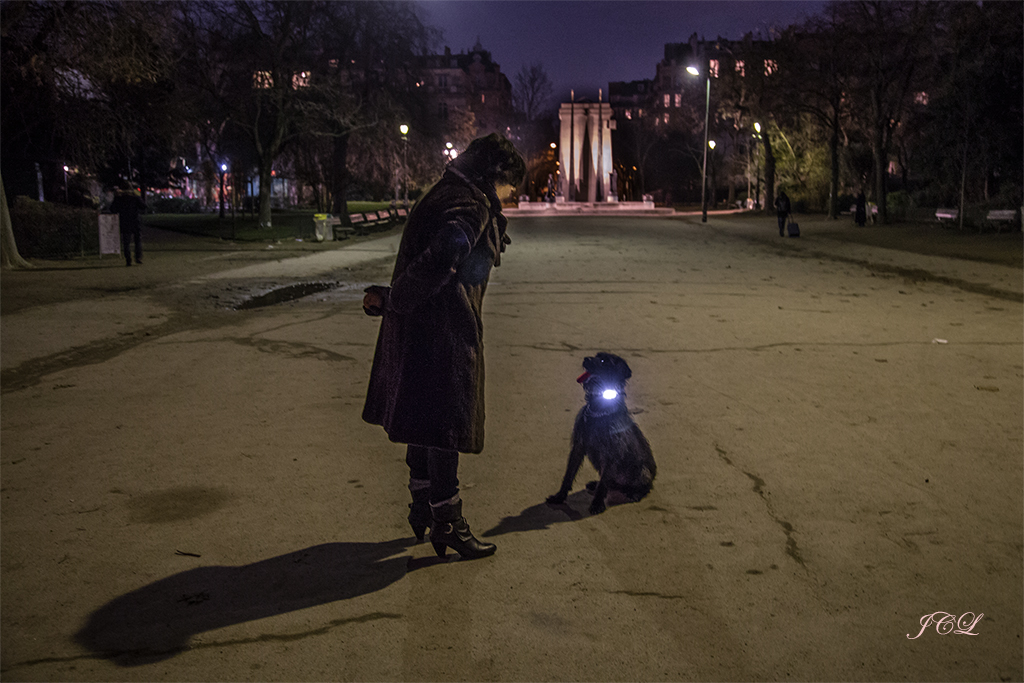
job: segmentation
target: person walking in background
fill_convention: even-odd
[[[777,211],[778,223],[779,232],[780,236],[785,236],[785,230],[787,219],[790,214],[791,210],[790,200],[784,191],[781,191],[775,201],[775,207]]]
[[[866,197],[862,189],[857,196],[855,202],[855,221],[858,226],[864,227],[866,223]]]
[[[473,141],[447,168],[442,177],[413,208],[403,233],[390,287],[368,287],[363,303],[366,314],[382,317],[363,414],[364,421],[383,427],[391,441],[407,444],[406,461],[410,472],[409,487],[412,499],[408,520],[416,537],[421,541],[428,526],[435,553],[442,557],[450,547],[469,560],[494,554],[496,546],[476,540],[463,516],[457,473],[460,453],[481,453],[484,439],[484,360],[481,311],[491,268],[500,265],[500,255],[511,240],[505,235],[507,220],[502,214],[500,197],[519,186],[525,174],[525,162],[509,141],[496,133]]]
[[[142,265],[141,231],[140,214],[144,212],[146,207],[139,194],[128,189],[124,189],[119,191],[109,207],[110,212],[118,214],[123,253],[126,259],[126,266],[132,266],[131,243],[134,239],[134,248],[135,260],[137,264]]]

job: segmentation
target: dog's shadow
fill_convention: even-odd
[[[592,494],[583,489],[568,496],[564,504],[551,504],[544,502],[527,508],[517,515],[512,517],[505,517],[494,527],[482,533],[481,537],[493,537],[508,533],[544,530],[557,523],[572,522],[580,520],[590,515],[589,506],[593,498]]]
[[[409,556],[400,554],[413,545],[415,539],[399,539],[380,543],[339,542],[320,545],[242,566],[202,566],[169,576],[118,597],[96,610],[74,637],[75,641],[93,653],[120,666],[136,666],[166,660],[189,648],[194,635],[231,625],[247,622],[376,592],[403,578],[408,572],[427,563],[413,565]],[[402,615],[375,612],[331,623],[327,628],[353,622],[380,619],[399,619]]]

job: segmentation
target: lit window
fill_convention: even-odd
[[[667,108],[670,106],[670,101],[671,97],[670,94],[665,94],[663,98],[664,103],[664,107]]]
[[[929,105],[929,96],[927,92],[922,91],[915,94],[915,103],[925,106]]]
[[[668,124],[670,119],[669,114],[667,113],[665,113],[663,117],[663,120],[665,124]]]
[[[297,89],[307,87],[310,85],[310,72],[306,71],[293,74],[292,83],[292,88]]]
[[[770,76],[778,71],[778,66],[776,60],[769,59],[765,60],[764,67],[765,65],[764,72],[765,76]]]
[[[267,71],[259,71],[254,73],[253,78],[253,87],[262,89],[273,88],[273,78],[271,72]]]
[[[745,64],[743,60],[737,60],[735,64],[735,70],[741,77],[745,77]]]
[[[709,60],[709,76],[713,78],[719,78],[719,60]]]
[[[675,94],[674,102],[674,106],[678,109],[681,105],[681,94]]]

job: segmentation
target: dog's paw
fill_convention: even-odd
[[[546,503],[555,505],[564,504],[566,500],[566,494],[560,492],[550,496],[546,499]]]
[[[602,500],[595,499],[589,507],[589,511],[591,515],[595,515],[603,513],[605,511],[606,507]]]

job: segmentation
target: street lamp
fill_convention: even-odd
[[[716,169],[713,155],[711,158],[711,171],[710,176],[711,180],[710,184],[709,201],[713,208],[717,206],[716,191],[717,184],[716,181]],[[708,143],[708,148],[713,152],[717,144],[715,140],[710,140]]]
[[[760,149],[758,149],[755,158],[755,197],[754,208],[758,210],[761,208],[760,203]],[[758,142],[762,139],[761,134],[761,125],[759,122],[755,122],[754,126],[756,133],[755,138]]]
[[[707,209],[706,194],[707,176],[708,134],[709,111],[710,99],[710,70],[709,68],[706,81],[706,112],[704,128],[704,152],[702,176],[702,222],[707,222]],[[688,66],[686,70],[692,75],[696,76],[700,75],[699,70],[693,66]]]
[[[225,216],[225,199],[224,195],[225,189],[225,174],[228,168],[227,164],[222,164],[220,168],[220,200],[219,219],[223,219]]]
[[[402,136],[403,144],[403,164],[404,186],[404,205],[408,207],[408,175],[407,154],[409,126],[406,124],[401,124],[399,128]]]

